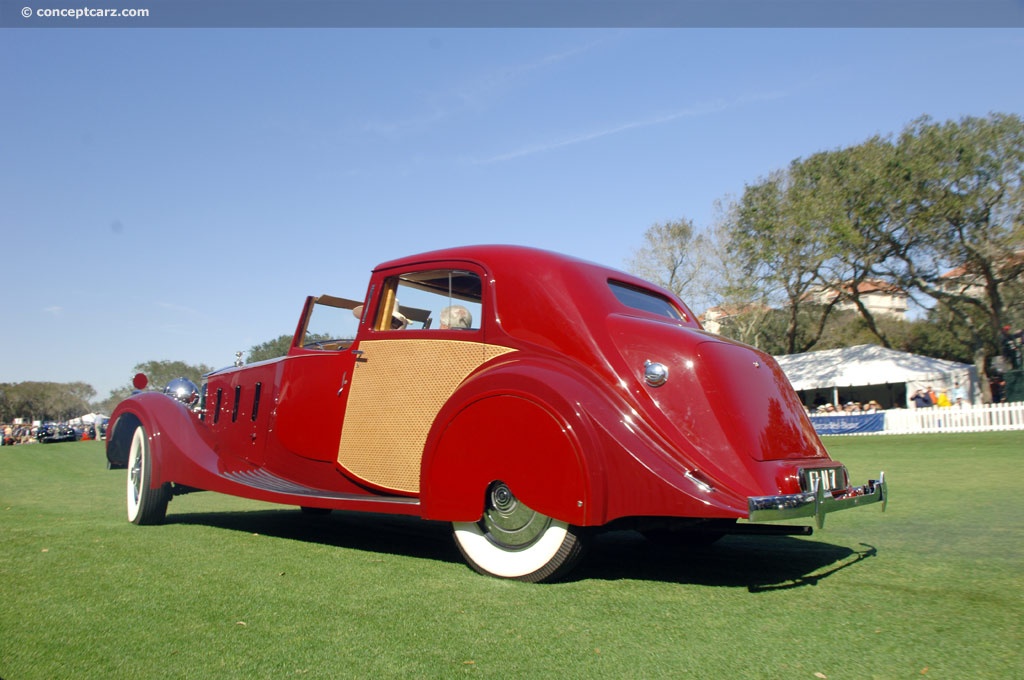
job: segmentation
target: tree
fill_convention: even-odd
[[[654,224],[644,232],[644,247],[634,251],[633,256],[628,265],[630,272],[669,290],[692,306],[708,302],[708,282],[707,273],[709,246],[706,237],[698,233],[692,221],[684,217],[674,221]]]
[[[645,235],[647,246],[634,260],[634,270],[678,292],[692,281],[711,299],[724,311],[722,333],[776,353],[800,352],[841,341],[842,334],[830,318],[840,303],[850,303],[861,317],[856,325],[844,315],[837,321],[848,325],[849,340],[871,337],[888,347],[924,346],[934,354],[963,356],[963,348],[983,376],[999,352],[1003,326],[1019,329],[1024,319],[1024,121],[1016,115],[992,114],[939,123],[923,117],[909,124],[896,139],[875,137],[855,146],[814,154],[747,186],[739,199],[731,202],[715,229],[696,240],[690,223],[655,225]],[[923,307],[932,308],[927,324],[902,325],[874,315],[863,299],[862,284],[879,281],[905,292]],[[925,330],[935,342],[925,342]]]
[[[895,287],[880,271],[878,265],[889,256],[890,250],[884,235],[891,226],[891,182],[887,172],[893,157],[893,144],[876,136],[857,146],[815,154],[792,165],[793,185],[800,189],[793,205],[807,223],[826,233],[831,248],[830,257],[822,262],[817,299],[851,304],[875,340],[890,348],[891,342],[885,330],[889,325],[880,323],[863,299],[866,290],[877,289],[878,284]]]
[[[724,335],[755,345],[764,337],[763,323],[770,309],[759,295],[760,289],[738,273],[741,268],[735,258],[726,216],[733,206],[726,201],[716,201],[716,222],[710,229],[699,231],[691,220],[685,218],[653,225],[644,232],[644,246],[634,251],[628,267],[631,272],[671,291],[696,310],[722,313],[724,327],[720,330]]]
[[[937,124],[924,117],[908,126],[895,142],[877,137],[850,148],[818,153],[790,164],[789,168],[745,189],[730,223],[730,243],[750,281],[769,295],[774,307],[788,310],[786,352],[805,351],[821,339],[821,333],[802,328],[811,303],[849,302],[858,310],[866,326],[884,346],[894,345],[886,330],[894,328],[874,317],[862,299],[861,284],[873,279],[901,288],[929,307],[936,301],[966,327],[974,345],[973,362],[983,372],[996,351],[1001,328],[1020,317],[1020,280],[1024,271],[1024,125],[1018,116],[994,114],[986,118],[970,118]],[[825,303],[814,322],[819,331],[824,329],[831,310]]]
[[[822,304],[813,298],[812,291],[826,282],[822,273],[825,264],[837,251],[834,226],[821,209],[812,209],[811,198],[816,190],[809,174],[802,171],[800,161],[794,161],[787,172],[776,172],[754,185],[748,185],[734,209],[728,226],[730,246],[739,268],[752,290],[760,290],[762,298],[786,314],[784,353],[804,352],[813,347],[838,299]],[[807,336],[801,334],[800,319],[811,313],[816,321],[816,331]]]
[[[892,199],[892,226],[886,234],[890,257],[885,264],[891,277],[938,301],[969,331],[973,348],[973,361],[980,375],[987,374],[991,358],[998,354],[1001,329],[1016,312],[1007,309],[1006,298],[1014,292],[1024,271],[1024,121],[1015,115],[993,114],[986,118],[966,117],[957,122],[935,123],[923,117],[906,128],[896,144],[896,155],[890,171],[894,192]]]
[[[715,220],[711,229],[706,232],[704,240],[707,254],[705,258],[706,273],[704,277],[711,306],[704,311],[706,324],[717,320],[719,328],[718,332],[724,336],[764,349],[771,341],[772,334],[770,321],[774,314],[770,304],[768,291],[760,282],[744,273],[743,263],[734,242],[735,236],[732,228],[736,221],[737,202],[724,198],[715,202]]]
[[[202,363],[194,366],[181,361],[161,360],[163,361],[150,361],[137,364],[133,369],[133,374],[142,373],[147,376],[150,387],[154,389],[162,389],[172,380],[183,377],[188,379],[197,385],[203,383],[203,376],[214,369]]]
[[[14,384],[7,384],[0,386],[2,413],[2,422],[9,422],[17,418],[22,418],[28,421],[65,421],[83,415],[90,410],[90,401],[95,395],[95,390],[90,386],[82,382],[64,383],[26,381]]]
[[[901,350],[947,360],[970,364],[973,360],[973,342],[968,327],[958,321],[958,317],[942,304],[937,304],[927,312],[924,318],[907,323],[908,331],[904,342],[896,347]]]
[[[210,373],[214,369],[204,364],[192,365],[181,361],[159,360],[153,360],[136,364],[131,371],[133,375],[141,373],[147,377],[149,389],[162,390],[172,380],[183,377],[188,379],[198,386],[202,384],[205,374]],[[109,414],[121,401],[130,396],[135,389],[131,382],[112,390],[106,399],[94,404],[95,409],[100,412]]]
[[[290,335],[282,335],[277,338],[252,347],[248,350],[247,357],[247,363],[252,363],[286,355],[294,337]]]
[[[96,412],[109,415],[119,403],[131,395],[133,391],[133,387],[129,386],[122,386],[111,391],[106,398],[93,404],[93,410]]]

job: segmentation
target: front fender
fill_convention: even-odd
[[[161,393],[153,392],[144,392],[133,395],[119,404],[111,415],[107,439],[106,452],[109,469],[122,469],[127,467],[130,445],[136,426],[141,424],[145,428],[149,441],[152,460],[151,483],[154,488],[166,482],[179,482],[183,476],[182,466],[189,464],[183,452],[187,447],[194,454],[207,451],[209,455],[213,455],[196,431],[195,415],[179,402]]]
[[[107,469],[127,469],[131,442],[135,428],[140,422],[138,416],[126,408],[122,410],[123,401],[116,409],[110,418],[106,440]]]

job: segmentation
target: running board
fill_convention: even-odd
[[[419,499],[407,497],[386,497],[337,492],[328,490],[309,487],[276,475],[264,469],[223,472],[222,477],[236,483],[252,488],[275,493],[294,496],[304,499],[312,498],[367,503],[395,504],[400,505],[415,506],[419,505]]]

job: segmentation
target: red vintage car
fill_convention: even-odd
[[[727,533],[811,533],[811,527],[759,523],[805,517],[821,522],[828,511],[886,501],[885,477],[852,487],[844,466],[830,459],[783,372],[770,355],[704,331],[688,307],[669,292],[634,276],[559,254],[521,247],[480,246],[448,249],[392,260],[375,268],[362,300],[325,296],[307,298],[286,357],[213,371],[199,388],[181,379],[163,391],[140,391],[121,403],[112,414],[106,452],[110,468],[127,468],[127,517],[136,524],[160,524],[174,495],[204,489],[323,512],[333,509],[403,514],[453,523],[455,543],[471,567],[481,573],[528,582],[561,577],[577,562],[590,535],[599,528],[634,529],[655,540],[682,543],[710,542]]]

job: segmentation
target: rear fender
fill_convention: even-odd
[[[488,375],[472,378],[447,402],[428,437],[421,473],[421,505],[424,518],[448,521],[476,521],[481,517],[488,488],[495,481],[505,482],[520,501],[542,514],[576,525],[587,524],[592,504],[602,504],[603,479],[594,468],[600,465],[595,456],[584,458],[583,451],[592,449],[586,420],[565,396],[573,392],[567,376],[520,364],[514,372],[498,369]]]
[[[732,492],[727,484],[710,481],[678,450],[647,427],[627,402],[617,400],[607,386],[553,359],[525,361],[509,357],[468,379],[439,413],[426,444],[421,473],[421,505],[424,518],[448,521],[475,521],[480,518],[490,483],[503,480],[523,503],[548,516],[580,526],[598,526],[626,516],[653,516],[731,518],[746,516],[746,497]]]

